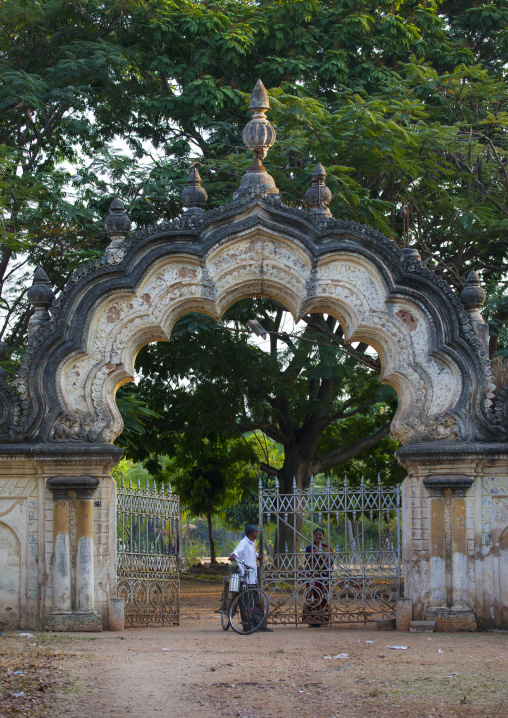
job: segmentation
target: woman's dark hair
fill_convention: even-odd
[[[318,528],[314,529],[313,535],[315,535],[318,531],[322,533],[324,537],[324,532],[322,528],[320,527],[316,527]]]

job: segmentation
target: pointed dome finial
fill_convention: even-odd
[[[187,187],[184,188],[181,194],[181,200],[185,212],[185,216],[204,214],[206,202],[208,198],[207,192],[201,185],[201,178],[196,167],[194,166],[189,174]]]
[[[249,108],[254,115],[245,127],[242,133],[242,138],[245,146],[253,151],[255,155],[254,163],[243,176],[239,189],[234,194],[234,199],[240,199],[248,197],[263,196],[269,194],[278,195],[278,190],[273,179],[266,171],[262,163],[268,151],[275,141],[276,137],[275,130],[265,115],[270,106],[267,92],[260,78],[254,87],[250,97]]]
[[[268,94],[264,85],[260,79],[258,79],[252,91],[249,103],[249,110],[261,109],[268,110],[270,107]]]
[[[313,177],[325,179],[327,174],[325,169],[321,163],[322,162],[318,162],[312,174]]]
[[[126,212],[124,204],[119,198],[115,198],[111,203],[109,213],[105,221],[105,228],[110,242],[116,239],[125,238],[131,229],[131,222]]]
[[[116,263],[122,260],[125,253],[123,246],[123,242],[130,232],[131,226],[131,221],[126,211],[123,202],[118,198],[114,198],[111,204],[109,212],[104,225],[110,242],[104,253],[105,262],[109,264]]]
[[[486,294],[480,284],[480,278],[477,272],[473,270],[467,276],[464,289],[460,292],[460,298],[468,314],[473,327],[478,337],[488,351],[488,345],[489,335],[488,326],[481,314],[481,310],[485,303],[486,299]]]
[[[264,169],[261,164],[269,149],[275,143],[276,135],[275,131],[269,120],[264,116],[269,107],[269,101],[267,92],[261,80],[258,80],[252,92],[249,104],[249,108],[253,114],[252,119],[248,122],[243,131],[242,136],[243,141],[246,146],[253,151],[256,156],[255,163],[251,169],[255,171],[263,171]]]
[[[462,302],[467,311],[471,314],[478,314],[486,300],[486,293],[480,285],[480,278],[477,272],[473,270],[468,274],[464,289],[461,291],[460,296]],[[483,323],[483,318],[480,319]]]
[[[46,273],[41,266],[38,266],[34,272],[33,283],[26,295],[29,302],[34,308],[34,313],[30,319],[29,324],[29,333],[35,331],[40,325],[45,323],[50,320],[49,308],[55,299],[55,295],[51,287],[49,279]]]
[[[325,217],[331,217],[332,215],[327,205],[329,204],[332,198],[332,193],[325,183],[326,177],[326,172],[320,161],[316,166],[312,174],[311,181],[311,185],[305,194],[305,200],[308,211],[315,214],[319,214]]]

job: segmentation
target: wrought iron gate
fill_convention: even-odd
[[[270,599],[270,622],[277,624],[294,623],[316,623],[322,625],[349,622],[365,622],[395,617],[396,600],[401,591],[400,550],[400,488],[384,489],[379,481],[374,485],[349,486],[346,478],[339,487],[331,486],[329,478],[323,486],[312,482],[308,490],[297,490],[294,484],[293,494],[280,494],[277,481],[274,489],[259,489],[259,521],[263,523],[264,565],[261,573],[263,586]],[[323,530],[324,538],[319,546],[312,539],[317,526]]]
[[[117,568],[118,596],[125,599],[125,621],[128,626],[179,624],[179,563],[181,538],[179,498],[163,488],[159,490],[154,486],[143,488],[139,484],[134,488],[131,482],[126,486],[122,481],[117,496]]]

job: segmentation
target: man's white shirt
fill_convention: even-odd
[[[255,542],[250,540],[246,535],[238,544],[233,553],[237,559],[244,561],[249,566],[255,569],[255,572],[250,572],[247,578],[247,582],[250,584],[257,584],[257,569],[256,564],[257,554],[255,546]],[[244,567],[239,563],[240,574],[244,576]]]

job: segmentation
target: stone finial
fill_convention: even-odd
[[[269,98],[263,83],[258,80],[251,94],[249,108],[254,115],[245,127],[242,134],[242,138],[245,145],[255,153],[254,163],[243,176],[239,189],[234,194],[234,199],[243,199],[252,196],[262,196],[268,194],[279,194],[273,179],[266,171],[262,163],[268,151],[275,141],[276,137],[275,129],[264,115],[269,108]]]
[[[131,228],[131,222],[125,210],[124,204],[119,198],[115,198],[111,203],[109,213],[105,221],[105,228],[110,242],[122,240],[127,236]]]
[[[123,258],[125,251],[122,247],[123,240],[127,237],[131,228],[131,221],[125,210],[124,204],[119,198],[115,198],[111,203],[109,213],[105,221],[105,228],[110,242],[105,251],[105,261],[108,265],[120,262]]]
[[[252,92],[249,104],[249,108],[253,114],[252,118],[245,127],[242,133],[242,138],[245,145],[256,154],[255,166],[262,166],[262,161],[266,156],[267,152],[274,143],[276,138],[275,130],[265,115],[270,106],[267,92],[261,80],[258,80]]]
[[[460,298],[471,318],[482,323],[484,323],[483,317],[481,316],[480,311],[484,304],[486,299],[486,293],[480,285],[480,278],[476,271],[472,271],[467,275],[466,284],[460,295]]]
[[[416,261],[421,261],[421,256],[419,250],[415,247],[403,247],[401,251],[402,251],[402,255],[408,259]]]
[[[35,271],[32,285],[27,293],[27,298],[29,302],[35,309],[34,313],[31,318],[29,324],[29,328],[33,329],[38,325],[50,320],[49,308],[55,299],[55,295],[51,287],[49,279],[42,267],[38,266]]]
[[[460,294],[460,298],[469,316],[478,337],[488,351],[488,327],[480,312],[485,303],[486,297],[486,293],[480,285],[480,278],[476,271],[471,271],[467,277],[465,286]]]
[[[206,202],[208,198],[207,192],[201,185],[201,178],[197,169],[194,166],[188,177],[188,183],[181,193],[181,200],[186,216],[204,214]]]
[[[328,217],[332,216],[330,211],[327,206],[330,202],[332,198],[332,193],[325,183],[326,177],[326,172],[321,163],[318,163],[312,174],[311,185],[305,195],[305,201],[308,210],[313,213]]]
[[[264,85],[260,79],[258,79],[252,91],[249,103],[249,109],[254,110],[267,110],[270,108],[269,99],[266,89]]]

